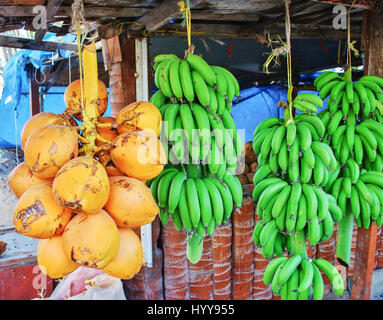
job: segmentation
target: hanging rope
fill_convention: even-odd
[[[191,42],[191,33],[192,35],[191,28],[191,15],[190,4],[189,0],[186,0],[186,7],[185,5],[185,1],[180,1],[178,2],[178,6],[180,7],[179,11],[183,13],[185,17],[183,23],[181,24],[186,24],[188,48],[185,54],[186,55],[190,53],[193,53],[194,49],[194,47]]]
[[[74,1],[71,7],[72,11],[71,16],[71,26],[70,30],[73,32],[77,32],[78,25],[83,25],[85,30],[85,34],[91,30],[91,26],[90,25],[86,20],[84,16],[84,10],[83,1],[81,0],[74,0]]]
[[[288,88],[288,92],[287,96],[288,100],[290,116],[290,120],[286,123],[288,124],[288,123],[293,121],[293,112],[292,101],[293,103],[292,94],[293,91],[292,74],[291,49],[291,40],[290,42],[291,34],[291,27],[289,9],[290,0],[285,0],[285,7],[286,15],[285,19],[286,39],[286,46],[288,51],[287,56],[287,66]]]
[[[352,64],[351,60],[352,58],[351,51],[353,51],[355,55],[355,56],[359,56],[359,52],[358,51],[354,46],[354,43],[355,45],[356,41],[351,42],[351,11],[356,2],[356,0],[354,0],[351,5],[347,12],[347,64],[351,69]]]

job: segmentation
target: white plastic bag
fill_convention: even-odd
[[[71,300],[126,300],[123,289],[122,283],[120,279],[109,275],[98,269],[80,267],[59,282],[49,299],[58,300],[62,300],[66,299]]]

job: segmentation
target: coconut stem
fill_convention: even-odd
[[[83,124],[84,128],[83,133],[83,137],[89,142],[84,147],[84,151],[85,155],[93,157],[96,149],[96,139],[98,134],[96,129],[97,123],[97,119],[99,116],[97,105],[98,97],[98,80],[97,57],[95,43],[93,42],[86,46],[82,51],[82,59],[79,55],[80,63],[83,62],[84,82],[84,105],[82,109]]]

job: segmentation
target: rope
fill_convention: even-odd
[[[351,17],[350,18],[351,11],[356,2],[356,0],[354,0],[351,5],[347,12],[347,26],[348,24],[347,33],[347,64],[351,69],[351,58],[352,58],[351,54],[351,50],[355,51],[353,52],[357,51],[353,46],[355,42],[351,42],[351,21],[350,23]]]
[[[292,94],[293,90],[292,77],[292,73],[291,52],[291,40],[290,42],[291,34],[291,27],[289,9],[290,0],[285,0],[285,4],[286,16],[285,20],[286,38],[286,46],[288,51],[287,56],[287,65],[288,87],[288,95],[287,93],[289,107],[290,115],[290,120],[286,123],[288,124],[293,119]]]
[[[85,31],[87,32],[91,30],[91,26],[90,25],[86,20],[83,13],[84,13],[84,9],[83,2],[82,0],[74,0],[74,1],[71,7],[72,11],[71,16],[71,26],[70,30],[73,31],[77,31],[78,25],[82,25],[81,24],[85,27]]]
[[[44,83],[45,83],[46,79],[45,69],[44,71],[43,69],[40,73],[40,75],[43,75],[43,80],[38,80],[37,77],[37,70],[39,69],[35,68],[34,73],[34,81],[40,85]]]
[[[82,51],[81,31],[81,28],[80,23],[77,22],[77,41],[78,47],[79,67],[80,84],[81,100],[81,109],[84,110],[84,99],[83,80],[83,70]]]
[[[191,28],[191,15],[190,4],[189,0],[186,0],[186,8],[185,5],[185,1],[180,1],[177,3],[180,9],[178,10],[181,12],[185,15],[185,19],[184,20],[186,23],[187,33],[188,49],[185,54],[192,53],[193,50],[194,52],[194,47],[191,42],[191,37],[192,33]]]

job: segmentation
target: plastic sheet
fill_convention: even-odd
[[[28,77],[27,72],[25,69],[27,63],[31,63],[34,67],[38,68],[42,71],[49,66],[43,65],[43,61],[47,59],[56,59],[60,57],[68,58],[72,52],[65,50],[58,50],[55,52],[50,52],[24,49],[16,52],[6,64],[3,71],[3,77],[4,85],[1,96],[0,105],[0,148],[7,148],[16,146],[20,146],[20,133],[23,126],[30,116]],[[46,101],[46,103],[52,106],[53,112],[62,112],[65,107],[62,95],[56,95],[55,99],[48,98],[51,102]],[[70,34],[63,37],[57,37],[53,34],[49,33],[45,35],[44,40],[61,42],[74,42],[75,36]],[[65,88],[60,91],[64,92]]]

